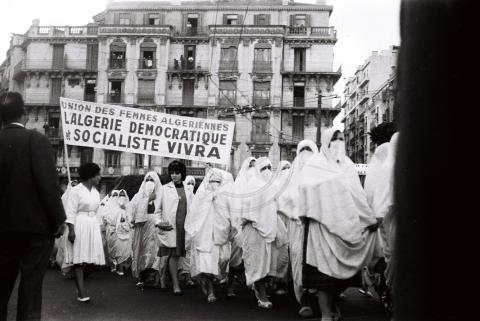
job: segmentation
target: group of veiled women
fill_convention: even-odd
[[[172,182],[162,185],[156,172],[147,173],[137,194],[129,202],[125,190],[113,191],[100,210],[105,230],[106,252],[113,269],[122,274],[130,262],[133,275],[138,281],[137,286],[145,285],[152,271],[160,288],[165,288],[167,273],[170,277],[174,295],[182,295],[178,276],[181,270],[198,282],[209,303],[217,300],[215,285],[217,281],[225,282],[228,297],[235,297],[235,280],[244,276],[247,286],[254,291],[259,308],[272,308],[268,293],[272,286],[280,293],[285,292],[288,281],[293,281],[294,294],[301,307],[299,314],[305,317],[313,315],[312,304],[319,305],[323,321],[339,318],[337,302],[340,295],[348,286],[360,286],[362,268],[375,265],[380,260],[387,261],[387,276],[392,242],[392,183],[396,136],[375,154],[364,190],[354,165],[346,155],[343,133],[332,128],[322,132],[322,143],[320,151],[312,141],[306,140],[298,144],[296,157],[292,164],[282,160],[273,174],[271,161],[265,157],[245,159],[235,181],[230,173],[216,168],[209,168],[195,195],[193,189],[194,179],[186,176],[185,164],[174,160],[167,169]],[[84,233],[82,220],[92,217],[100,204],[98,193],[88,189],[89,178],[83,177],[84,182],[71,189],[66,205],[70,225],[65,237],[72,241],[72,229],[76,235]],[[89,236],[73,237],[73,260],[65,260],[75,265],[77,280],[85,263],[105,264],[100,225]],[[86,300],[82,282],[77,281],[78,300]],[[78,259],[76,250],[83,254],[83,246],[90,247],[87,257]],[[77,241],[88,243],[90,239],[96,245],[77,245]]]

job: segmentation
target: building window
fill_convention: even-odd
[[[145,39],[145,40],[140,46],[140,56],[139,69],[156,69],[156,62],[155,58],[156,54],[156,45],[153,41],[152,39]]]
[[[149,25],[159,25],[161,24],[160,15],[158,14],[150,13],[152,14],[148,14],[147,23]]]
[[[130,14],[128,13],[120,13],[119,16],[119,24],[122,25],[129,25],[130,23]]]
[[[305,26],[307,25],[306,20],[306,15],[295,15],[295,21],[294,26]]]
[[[306,70],[306,48],[294,48],[294,71],[297,72],[305,72]]]
[[[236,104],[236,80],[220,80],[219,87],[220,91],[219,92],[219,105],[224,106],[235,106]]]
[[[239,15],[235,14],[226,14],[228,15],[224,15],[224,24],[227,25],[235,25],[239,24]]]
[[[108,168],[110,167],[115,168],[120,168],[121,154],[121,152],[115,151],[104,151],[105,155],[105,167]]]
[[[72,87],[79,86],[80,84],[80,79],[74,79],[70,78],[69,80],[68,78],[68,86]]]
[[[292,135],[295,141],[300,141],[304,139],[304,122],[305,116],[301,115],[292,115]]]
[[[82,165],[86,163],[90,163],[93,162],[93,148],[89,147],[80,147],[80,164]]]
[[[252,157],[254,157],[258,159],[258,158],[263,157],[268,157],[268,152],[266,151],[261,151],[255,150],[251,152]]]
[[[112,43],[110,47],[110,69],[125,69],[126,67],[126,45],[123,41],[119,40],[117,40]]]
[[[270,15],[268,14],[259,14],[254,16],[254,24],[257,25],[270,25]]]
[[[237,59],[237,47],[233,46],[222,48],[221,47],[220,64],[220,69],[223,70],[235,70],[238,68]]]
[[[113,80],[109,82],[109,102],[112,103],[121,103],[123,102],[122,97],[122,93],[123,81],[122,81]]]
[[[144,168],[144,164],[145,156],[144,154],[135,154],[135,168]],[[151,166],[151,156],[148,155],[147,163],[147,167],[150,168]]]
[[[53,47],[52,67],[52,69],[60,70],[64,68],[64,47],[66,47],[62,44],[54,44]]]
[[[184,48],[184,56],[186,60],[185,62],[186,64],[186,69],[189,70],[194,70],[195,68],[196,48],[196,46],[194,45],[185,45]]]
[[[259,106],[266,106],[270,104],[270,82],[254,82],[254,86],[253,101],[254,105]]]
[[[155,102],[155,80],[138,80],[138,87],[137,102],[139,105],[144,104],[154,104]]]
[[[95,102],[96,98],[96,79],[86,79],[85,81],[84,100],[90,102]]]
[[[294,85],[294,101],[293,106],[296,107],[304,107],[305,103],[305,83],[303,82],[295,82]]]
[[[59,104],[59,98],[61,97],[62,89],[62,83],[63,79],[61,78],[52,78],[51,81],[50,101],[50,103],[55,104]]]
[[[269,124],[269,119],[267,114],[266,113],[264,114],[257,114],[252,117],[252,142],[269,142],[268,128]]]
[[[182,102],[184,106],[193,106],[194,104],[194,84],[195,80],[193,79],[183,79],[183,87],[182,98]]]
[[[198,32],[199,18],[199,14],[195,13],[189,13],[191,14],[187,14],[186,19],[185,27],[185,31],[187,34],[188,35],[196,35]]]
[[[254,51],[254,71],[257,72],[271,72],[271,49],[269,48],[255,48]]]

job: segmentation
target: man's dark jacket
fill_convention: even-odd
[[[8,124],[0,133],[0,230],[46,234],[53,234],[66,219],[61,199],[61,192],[55,167],[52,148],[47,138],[41,134],[14,124]]]

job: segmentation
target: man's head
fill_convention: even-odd
[[[26,124],[28,119],[22,95],[16,92],[5,92],[0,95],[0,120],[5,124],[16,122]]]

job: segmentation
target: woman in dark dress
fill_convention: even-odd
[[[173,291],[176,296],[182,294],[178,279],[178,271],[179,259],[186,256],[185,235],[185,231],[184,227],[185,219],[188,214],[188,209],[193,197],[193,190],[185,188],[184,183],[186,175],[186,168],[184,164],[179,161],[172,161],[168,167],[168,173],[172,181],[164,186],[161,199],[161,217],[157,225],[160,231],[159,236],[161,244],[158,254],[160,257],[167,258],[167,264],[173,284]]]

